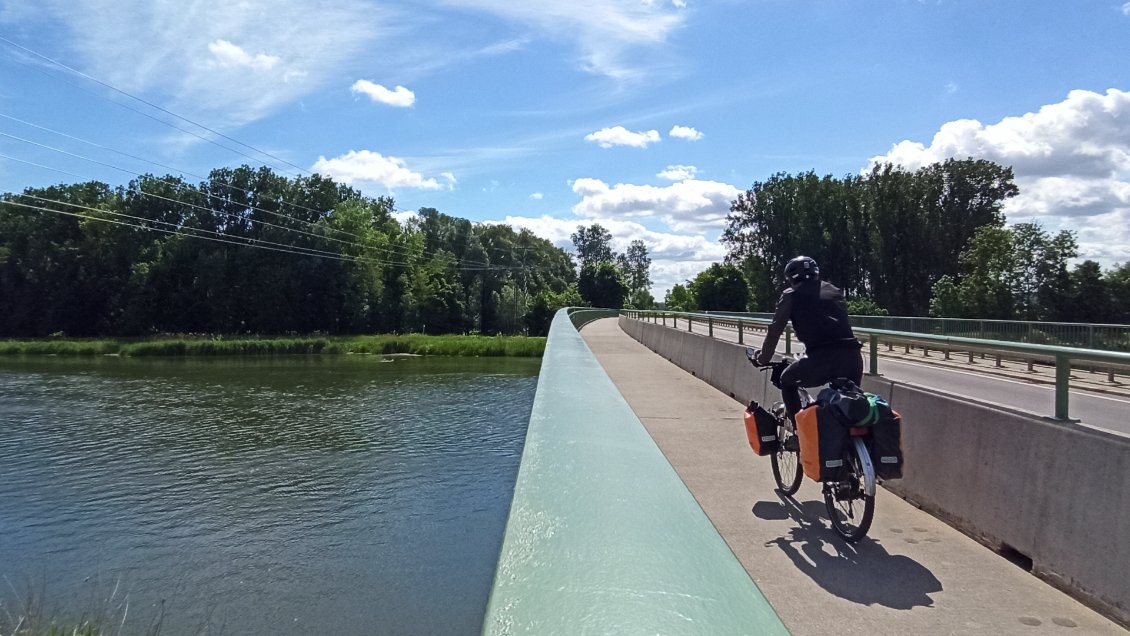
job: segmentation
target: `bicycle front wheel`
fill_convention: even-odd
[[[785,450],[786,444],[796,444],[796,441],[790,441],[795,435],[784,426],[779,426],[778,431],[778,438],[781,442],[778,450],[771,455],[771,460],[773,475],[779,490],[786,495],[793,495],[798,491],[802,480],[802,466],[799,460],[799,451],[794,451]]]
[[[845,453],[845,461],[848,473],[843,481],[825,483],[823,493],[828,514],[834,530],[847,542],[854,543],[863,538],[869,530],[873,519],[875,504],[874,495],[867,495],[863,464],[857,454],[857,448],[849,448]]]

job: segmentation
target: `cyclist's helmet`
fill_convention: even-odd
[[[818,266],[815,260],[806,256],[797,256],[788,262],[784,269],[784,274],[786,279],[790,285],[797,285],[807,280],[819,280],[820,275]]]

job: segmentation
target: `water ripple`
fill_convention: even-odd
[[[221,621],[226,631],[238,633],[308,633],[312,624],[325,633],[369,633],[376,624],[391,631],[435,634],[477,631],[492,577],[536,383],[536,363],[489,360],[375,362],[275,359],[221,363],[102,361],[84,363],[0,361],[0,571],[11,579],[45,580],[48,595],[57,599],[92,599],[84,580],[125,583],[137,608],[156,607],[169,598],[164,633],[192,632],[209,621]],[[450,599],[431,613],[412,610],[439,597]],[[59,611],[80,613],[93,608],[73,606]]]

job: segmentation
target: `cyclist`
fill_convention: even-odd
[[[816,387],[838,378],[847,378],[859,385],[862,379],[863,363],[861,351],[862,345],[855,337],[849,322],[846,303],[842,291],[830,283],[821,280],[818,266],[814,259],[806,256],[796,256],[785,265],[784,274],[790,287],[784,290],[778,302],[761,349],[755,353],[755,364],[766,365],[771,363],[778,340],[791,320],[796,336],[805,346],[805,356],[789,365],[781,374],[779,383],[787,415],[795,424],[795,414],[800,410],[800,396],[798,387]]]

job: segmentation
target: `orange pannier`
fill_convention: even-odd
[[[779,449],[778,430],[778,422],[775,417],[756,402],[752,401],[744,413],[744,423],[748,440],[753,451],[760,456],[770,455]]]
[[[796,416],[797,433],[800,441],[800,459],[805,475],[817,482],[841,480],[844,470],[844,452],[849,439],[848,430],[829,409],[813,405],[800,411]]]

